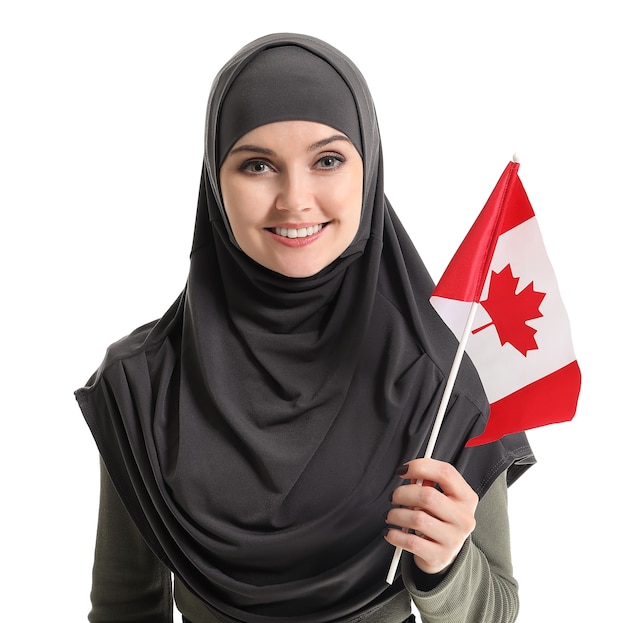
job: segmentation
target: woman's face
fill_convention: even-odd
[[[359,227],[362,204],[363,167],[360,155],[346,136],[332,127],[311,121],[281,121],[258,127],[243,136],[229,152],[220,169],[220,181],[225,210],[237,243],[246,254],[264,267],[290,277],[306,277],[316,274],[336,259],[352,242]]]

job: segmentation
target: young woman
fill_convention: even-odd
[[[512,576],[505,488],[535,460],[523,433],[474,449],[463,447],[485,425],[488,405],[472,365],[465,361],[432,460],[421,459],[457,344],[427,301],[434,284],[384,195],[380,140],[372,101],[362,75],[346,57],[324,42],[306,36],[278,34],[254,41],[234,56],[216,77],[208,105],[204,162],[188,279],[185,289],[165,315],[110,346],[102,366],[76,395],[102,456],[101,500],[93,578],[91,621],[172,621],[172,580],[177,607],[189,623],[244,622],[258,623],[399,622],[411,620],[411,602],[425,621],[513,621],[518,611],[517,584]],[[405,549],[400,571],[391,586],[385,580],[395,546]]]

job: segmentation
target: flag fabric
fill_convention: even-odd
[[[477,369],[490,404],[490,415],[483,434],[470,440],[466,445],[473,446],[494,441],[505,435],[553,423],[569,421],[575,414],[581,383],[581,373],[573,350],[568,317],[560,296],[555,275],[547,255],[535,215],[518,175],[519,163],[509,162],[486,204],[451,261],[433,292],[430,303],[460,340],[473,305],[476,311],[465,349]]]

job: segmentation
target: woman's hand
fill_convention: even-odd
[[[452,564],[475,525],[474,515],[478,501],[478,496],[455,468],[451,464],[433,459],[416,459],[402,466],[398,471],[398,475],[412,483],[399,486],[393,493],[391,502],[398,507],[389,511],[386,520],[388,524],[404,529],[391,528],[385,538],[391,544],[413,553],[415,564],[426,573],[431,574],[443,572]],[[441,491],[434,487],[436,482]]]

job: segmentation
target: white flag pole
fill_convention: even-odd
[[[472,302],[465,325],[451,368],[440,404],[429,439],[425,453],[423,458],[431,458],[449,401],[452,391],[460,366],[467,342],[469,338],[479,302]],[[395,578],[402,551],[402,547],[396,547],[392,561],[387,575],[386,582],[391,585]],[[405,528],[403,531],[408,532]]]

